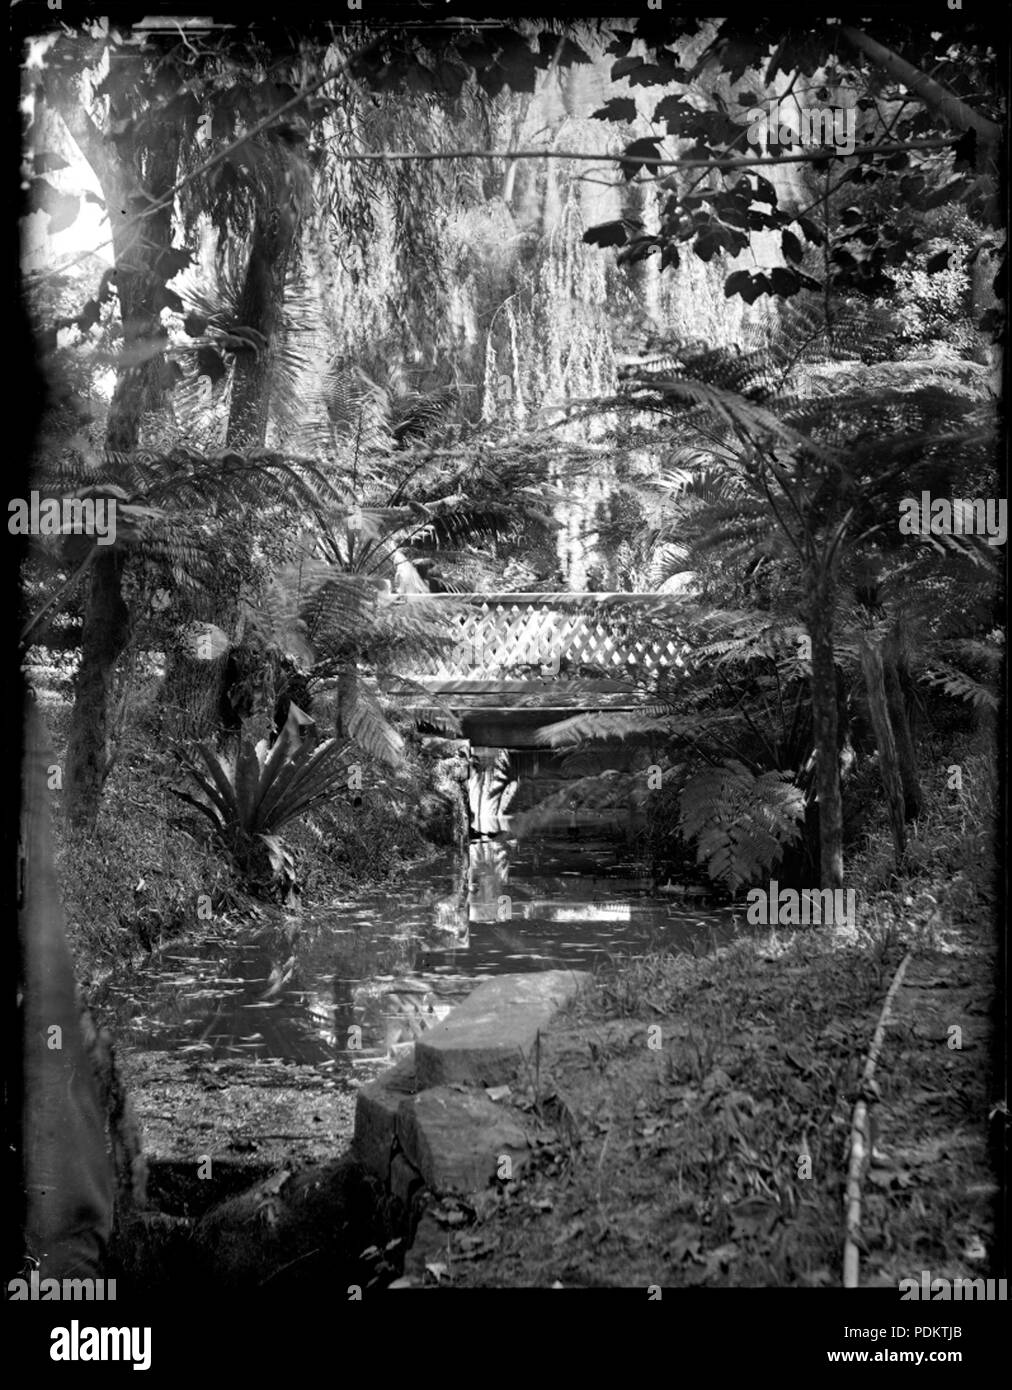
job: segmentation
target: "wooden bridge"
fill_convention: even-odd
[[[675,629],[681,604],[676,596],[652,593],[541,593],[398,595],[394,603],[423,602],[445,608],[452,641],[444,653],[385,683],[388,693],[400,696],[408,707],[422,708],[430,692],[458,714],[470,743],[487,747],[534,747],[533,730],[582,710],[635,708],[651,699],[652,689],[678,675],[686,648]]]

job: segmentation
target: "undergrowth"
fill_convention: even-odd
[[[64,821],[61,790],[53,790],[53,823],[57,865],[70,945],[82,985],[112,965],[190,931],[262,911],[246,884],[196,813],[182,807],[170,788],[186,784],[181,768],[168,750],[151,746],[143,720],[125,733],[104,791],[94,831],[72,832]],[[449,807],[424,790],[425,768],[415,759],[396,777],[363,761],[363,791],[328,803],[285,829],[284,838],[295,854],[302,908],[322,904],[354,887],[388,878],[428,853],[451,818]],[[69,730],[69,704],[50,697],[42,707],[50,739],[60,763]]]
[[[490,1202],[435,1216],[449,1227],[437,1278],[454,1286],[827,1286],[840,1284],[850,1123],[865,1060],[886,993],[904,953],[916,948],[907,995],[901,991],[879,1070],[883,1138],[866,1184],[864,1282],[889,1284],[928,1265],[937,1272],[980,1274],[995,1185],[987,1160],[986,1001],[991,990],[987,924],[992,912],[996,775],[992,761],[969,739],[924,778],[925,809],[911,833],[905,873],[896,879],[887,824],[867,821],[867,844],[847,862],[846,883],[857,887],[859,908],[855,926],[751,931],[701,958],[664,950],[606,963],[544,1038],[536,1095],[530,1079],[517,1098],[536,1134],[532,1164]],[[950,1018],[960,1018],[967,1035],[966,1054],[948,1050]],[[938,1018],[928,1024],[925,998],[937,1000]],[[962,787],[948,786],[954,765],[960,767]]]

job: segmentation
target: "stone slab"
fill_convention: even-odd
[[[558,1011],[584,987],[591,977],[584,971],[555,970],[537,973],[500,976],[482,983],[438,1025],[425,1031],[415,1044],[415,1063],[418,1089],[460,1083],[488,1087],[507,1083],[527,1073],[538,1030],[544,1030]]]
[[[498,1173],[503,1155],[510,1158],[511,1176],[516,1174],[528,1160],[530,1152],[526,1133],[514,1117],[482,1094],[447,1087],[438,1087],[404,1098],[397,1112],[396,1133],[406,1158],[421,1174],[427,1187],[437,1195],[470,1193],[483,1190]]]
[[[357,1095],[352,1153],[359,1163],[386,1185],[389,1181],[391,1157],[398,1109],[405,1098],[414,1094],[418,1090],[414,1060],[409,1054],[374,1081],[360,1089]]]

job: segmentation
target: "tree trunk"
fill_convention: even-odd
[[[112,1225],[113,1191],[105,1140],[105,1123],[82,1034],[80,1013],[53,859],[47,772],[54,759],[33,703],[25,710],[22,814],[20,831],[18,928],[23,1005],[22,1096],[22,1156],[25,1202],[23,1224],[26,1252],[40,1259],[42,1277],[100,1277]]]
[[[832,630],[833,584],[831,576],[822,570],[815,577],[809,612],[809,633],[812,644],[812,679],[811,683],[813,730],[816,753],[816,786],[819,810],[820,857],[820,886],[822,890],[843,888],[843,829],[838,742],[838,716],[836,672]]]
[[[891,725],[894,733],[904,800],[905,821],[909,822],[918,818],[923,808],[923,795],[920,783],[916,751],[907,706],[907,702],[900,675],[894,637],[890,637],[883,645],[882,654],[886,695]]]
[[[352,655],[343,661],[338,674],[337,701],[335,719],[336,732],[338,737],[349,740],[353,737],[351,731],[351,718],[357,698],[359,674],[356,656]]]
[[[256,222],[238,313],[239,324],[261,336],[265,345],[236,354],[226,444],[242,453],[265,445],[273,374],[281,336],[286,271],[295,227],[291,213],[276,207]],[[163,691],[164,704],[171,710],[171,726],[179,737],[202,739],[220,732],[220,714],[226,695],[230,652],[206,660],[181,650],[170,656]],[[199,594],[186,605],[195,620],[211,621],[224,630],[234,642],[243,642],[237,631],[241,606],[241,593],[236,591]]]
[[[250,350],[236,354],[229,418],[226,437],[228,446],[242,451],[265,444],[275,364],[281,342],[286,272],[294,233],[294,216],[288,208],[274,207],[256,222],[238,313],[240,326],[254,330],[265,341],[258,351]]]
[[[870,636],[861,642],[861,660],[871,721],[877,744],[882,781],[886,797],[895,849],[895,861],[897,872],[901,869],[906,851],[904,803],[904,796],[896,745],[888,704],[881,648]]]
[[[159,266],[172,241],[171,206],[126,229],[121,214],[112,214],[117,289],[123,333],[123,351],[128,364],[119,370],[107,420],[106,447],[110,454],[130,454],[138,447],[142,418],[159,407],[164,396],[162,352],[151,350],[167,336],[160,320],[165,275]],[[84,611],[81,653],[69,734],[65,806],[70,823],[84,830],[94,825],[108,768],[109,700],[115,667],[130,637],[129,614],[122,593],[124,555],[117,545],[97,550]],[[150,196],[158,200],[173,184],[178,161],[178,138],[167,134],[161,146],[146,159],[145,184]],[[127,202],[122,190],[102,185],[111,210]]]
[[[89,829],[95,824],[109,763],[109,729],[110,695],[116,664],[128,644],[130,633],[130,615],[122,594],[123,553],[115,547],[99,549],[92,564],[83,620],[81,658],[75,685],[75,697],[69,733],[65,786],[67,819],[76,830]]]

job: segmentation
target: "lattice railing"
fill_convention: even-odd
[[[532,674],[535,667],[542,675],[602,673],[613,676],[625,673],[641,675],[661,669],[682,667],[685,646],[674,631],[649,637],[637,635],[634,611],[657,618],[673,611],[673,599],[662,595],[611,595],[551,593],[543,594],[423,595],[428,603],[435,599],[449,607],[448,620],[457,640],[444,656],[418,663],[417,675],[442,679],[462,678],[493,679],[515,672]]]

